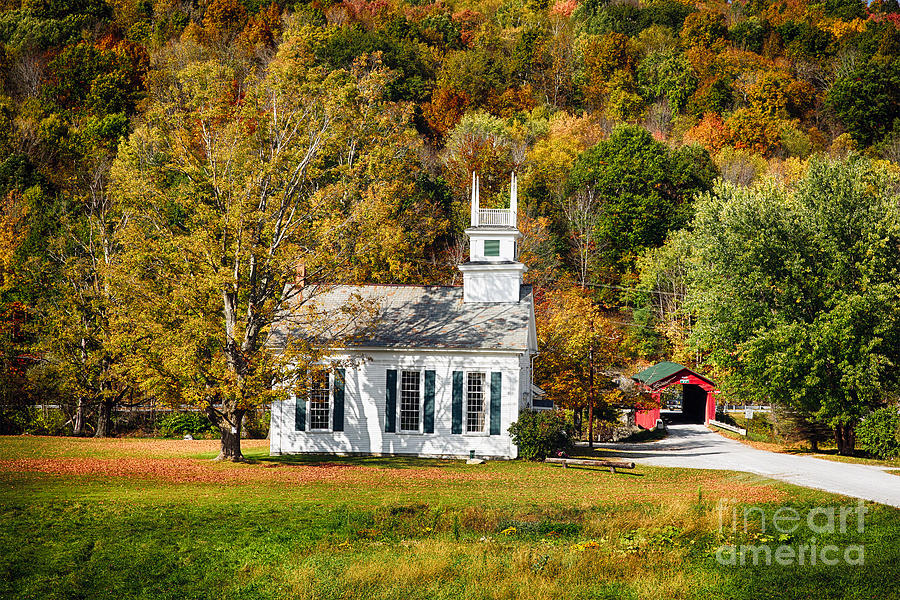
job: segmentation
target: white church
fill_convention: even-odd
[[[306,398],[293,396],[271,405],[270,454],[310,453],[404,455],[448,457],[515,458],[518,452],[507,431],[522,409],[544,407],[532,384],[532,361],[537,352],[534,308],[531,287],[522,283],[527,267],[518,261],[517,182],[513,174],[509,209],[480,209],[478,180],[473,174],[471,226],[465,230],[470,246],[469,261],[459,266],[463,276],[463,286],[364,285],[331,287],[317,298],[317,310],[336,314],[350,299],[366,301],[375,307],[375,318],[342,347],[329,349],[329,359],[346,366],[319,373],[311,384]],[[301,332],[281,328],[282,341]]]

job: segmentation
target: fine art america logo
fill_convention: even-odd
[[[840,534],[862,534],[865,529],[865,515],[868,510],[860,500],[857,506],[824,506],[801,511],[791,507],[781,507],[772,514],[759,507],[745,507],[739,512],[737,507],[730,508],[720,501],[719,508],[720,535],[733,541],[716,549],[716,561],[725,566],[750,566],[765,565],[795,566],[816,565],[835,566],[839,565],[856,566],[863,565],[865,560],[865,547],[861,544],[839,545],[825,542],[815,536],[831,537]],[[803,539],[803,543],[796,543],[794,539]]]

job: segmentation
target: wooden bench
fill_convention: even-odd
[[[631,469],[635,468],[635,463],[622,460],[612,459],[601,459],[597,460],[587,459],[555,458],[547,458],[543,461],[549,464],[560,465],[566,468],[570,465],[581,466],[592,466],[609,468],[610,472],[615,473],[617,468],[626,469]]]

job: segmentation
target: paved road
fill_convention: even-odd
[[[869,500],[900,507],[900,476],[888,473],[886,469],[867,465],[843,463],[809,457],[763,451],[724,437],[700,425],[669,425],[669,437],[657,442],[634,444],[603,444],[599,447],[615,450],[617,456],[652,465],[671,467],[744,471],[759,474],[798,485]]]

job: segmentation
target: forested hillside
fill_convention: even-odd
[[[650,253],[694,218],[694,197],[712,189],[718,178],[745,188],[767,177],[786,184],[806,178],[810,156],[866,156],[879,169],[895,173],[900,156],[900,8],[896,0],[740,1],[471,0],[428,3],[359,0],[268,3],[258,0],[1,0],[0,34],[0,336],[5,404],[81,398],[101,417],[117,403],[144,393],[191,397],[184,381],[208,383],[221,362],[207,315],[216,311],[195,290],[216,289],[231,263],[211,257],[233,230],[247,255],[284,276],[301,260],[309,279],[334,282],[457,283],[468,216],[468,184],[473,170],[481,174],[483,205],[505,206],[511,171],[519,172],[523,262],[542,291],[582,286],[619,326],[623,352],[634,358],[671,354],[690,360],[679,279],[670,272],[677,249]],[[252,270],[247,313],[262,309],[281,279],[259,280]],[[177,365],[146,343],[170,335]],[[263,215],[277,226],[241,239]],[[156,369],[152,381],[136,382],[133,374]]]

